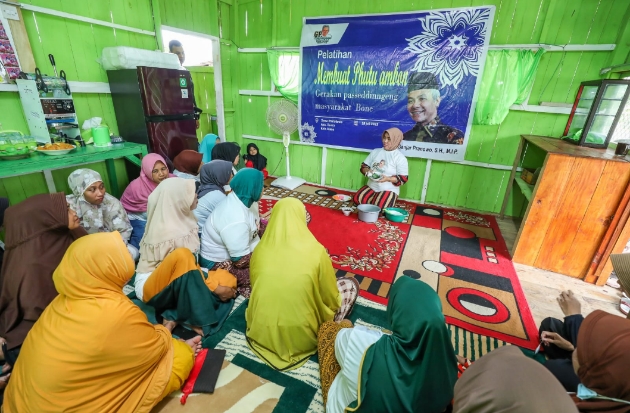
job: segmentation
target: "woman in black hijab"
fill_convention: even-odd
[[[268,171],[266,170],[267,160],[260,152],[256,144],[252,143],[247,145],[247,153],[243,157],[245,161],[245,166],[251,168],[255,168],[263,173],[265,180],[268,176]]]
[[[216,144],[212,150],[211,157],[212,160],[223,160],[231,162],[234,166],[238,165],[240,158],[240,146],[233,142],[221,142],[223,143]]]

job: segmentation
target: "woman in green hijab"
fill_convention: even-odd
[[[237,291],[248,299],[251,292],[249,273],[249,263],[251,255],[259,241],[263,229],[254,215],[249,209],[253,203],[258,201],[261,197],[264,186],[262,172],[251,168],[247,168],[239,171],[230,182],[232,192],[216,206],[213,212],[207,220],[202,230],[200,257],[200,265],[210,270],[221,268],[226,269],[237,277],[238,284]]]
[[[330,323],[323,323],[319,333],[319,353],[322,387],[327,413],[354,412],[368,413],[401,412],[428,413],[442,413],[453,399],[453,390],[457,377],[457,361],[445,323],[440,300],[434,290],[426,283],[403,276],[392,287],[387,310],[387,314],[392,333],[388,335],[359,326],[352,328],[340,328]],[[335,366],[331,354],[336,357],[339,367]]]

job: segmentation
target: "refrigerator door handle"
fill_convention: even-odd
[[[150,123],[159,122],[179,121],[184,120],[195,120],[195,116],[192,112],[191,114],[171,115],[163,115],[145,116],[145,121]]]

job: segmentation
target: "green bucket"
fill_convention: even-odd
[[[109,131],[109,127],[102,125],[98,127],[95,127],[91,129],[95,147],[104,147],[111,146],[111,141]]]

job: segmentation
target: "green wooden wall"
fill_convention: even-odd
[[[126,46],[152,50],[160,49],[160,45],[154,36],[125,31],[35,12],[22,10],[24,20],[36,65],[45,73],[52,75],[53,71],[48,59],[48,54],[54,54],[58,70],[65,70],[68,80],[90,82],[107,82],[107,75],[98,62],[103,48],[113,46]],[[217,7],[211,8],[212,1],[202,0],[24,0],[22,3],[46,8],[150,31],[156,31],[153,16],[154,8],[159,8],[162,24],[206,34],[218,33]],[[199,138],[212,131],[210,115],[216,113],[216,105],[213,67],[191,68],[197,104],[205,111],[200,120]],[[95,94],[73,93],[79,122],[96,116],[101,117],[113,133],[119,133],[110,94]],[[0,179],[0,196],[9,196],[12,204],[19,202],[29,196],[48,191],[42,174]],[[0,92],[0,123],[4,130],[20,130],[28,135],[28,127],[21,107],[18,92]],[[53,176],[57,190],[69,192],[66,180],[72,169],[53,171]],[[123,161],[119,159],[116,163],[120,189],[126,187],[129,181]],[[88,166],[106,175],[104,163]]]
[[[220,37],[226,138],[245,144],[249,142],[243,135],[279,138],[265,124],[266,107],[279,98],[240,95],[238,90],[269,90],[270,80],[265,54],[238,53],[238,48],[282,46],[298,46],[303,16],[316,16],[395,12],[493,4],[497,7],[490,44],[514,44],[545,43],[561,45],[615,43],[618,47],[612,52],[551,52],[543,55],[529,103],[535,105],[544,102],[572,102],[580,81],[598,78],[601,67],[627,62],[630,49],[629,2],[614,0],[393,0],[384,1],[350,0],[25,0],[26,3],[151,31],[155,30],[154,14],[161,24]],[[65,70],[71,80],[106,81],[105,73],[96,62],[103,47],[116,45],[155,49],[160,45],[155,37],[121,31],[23,10],[28,34],[38,66],[51,73],[46,54],[54,53],[59,68]],[[498,213],[508,183],[509,171],[434,161],[431,166],[426,202]],[[568,117],[564,115],[512,111],[500,126],[473,126],[465,160],[500,165],[511,165],[515,154],[519,135],[526,133],[560,136]],[[326,185],[355,189],[364,183],[357,167],[366,155],[360,152],[328,149],[325,167]],[[293,144],[291,151],[291,172],[312,182],[319,182],[322,168],[322,148]],[[95,116],[103,117],[113,132],[117,131],[111,99],[108,94],[76,94],[77,110],[80,120]],[[15,92],[0,92],[0,121],[4,129],[28,130]],[[403,198],[420,199],[427,160],[410,158],[410,182],[400,191]],[[193,70],[197,99],[211,115],[216,104],[202,100],[214,95],[213,72]],[[269,170],[277,175],[285,173],[281,144],[274,142],[255,141],[269,160]],[[21,195],[44,191],[43,176],[32,178],[20,177],[9,185],[3,180],[5,194],[20,184]],[[519,215],[523,209],[523,199],[516,196],[510,200],[508,214]],[[209,131],[210,121],[203,118],[201,136]]]
[[[618,44],[614,52],[549,52],[543,56],[529,101],[531,105],[548,102],[572,103],[580,82],[599,78],[600,68],[626,61],[630,49],[629,2],[610,0],[439,0],[392,0],[384,1],[330,0],[308,1],[284,0],[239,0],[230,8],[235,17],[230,23],[233,41],[241,48],[294,47],[299,45],[303,17],[373,13],[381,13],[494,4],[496,8],[491,45],[545,43],[558,45],[573,44]],[[499,213],[509,179],[509,171],[432,161],[426,202]],[[520,134],[536,134],[560,137],[569,116],[518,111],[511,111],[503,123],[496,126],[473,126],[465,160],[500,165],[512,165],[518,144]],[[232,132],[237,141],[250,142],[241,135],[281,138],[269,130],[265,121],[265,110],[277,97],[238,95],[238,90],[268,90],[270,81],[265,54],[236,53],[237,69],[233,74],[236,78],[233,82],[236,114]],[[355,189],[365,183],[359,172],[359,165],[366,155],[358,152],[328,149],[326,165],[326,185]],[[293,145],[291,152],[291,172],[314,183],[320,181],[322,148]],[[420,199],[427,160],[410,158],[410,181],[400,190],[403,198]],[[271,173],[280,159],[283,148],[278,143],[256,141],[268,160]],[[508,214],[521,215],[524,199],[516,193],[508,206]],[[280,162],[276,174],[284,174],[284,162]]]

